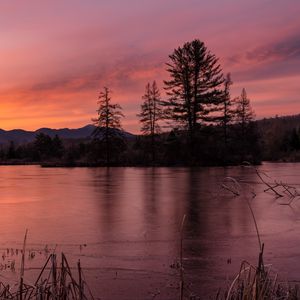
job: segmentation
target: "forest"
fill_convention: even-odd
[[[137,114],[140,124],[141,134],[127,136],[122,126],[123,112],[121,106],[111,98],[111,89],[105,87],[99,92],[96,117],[92,119],[94,129],[91,135],[83,139],[63,139],[56,135],[52,137],[44,133],[38,133],[33,142],[16,144],[12,141],[8,144],[0,146],[0,160],[2,164],[40,163],[45,166],[187,166],[222,166],[239,164],[245,161],[258,165],[262,160],[279,161],[300,161],[300,116],[278,117],[260,120],[255,120],[255,115],[245,88],[238,97],[232,97],[231,92],[232,81],[230,73],[224,74],[216,56],[211,53],[202,41],[196,39],[175,49],[169,56],[166,66],[169,78],[164,81],[165,99],[161,98],[161,92],[155,80],[146,84],[144,94],[141,98],[140,110]]]

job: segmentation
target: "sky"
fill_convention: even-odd
[[[43,127],[60,128],[77,128],[89,124],[96,115],[98,93],[105,85],[112,90],[112,101],[121,104],[125,117],[122,123],[125,130],[135,133],[139,131],[140,125],[137,117],[147,82],[156,80],[164,98],[163,81],[169,78],[165,65],[174,49],[196,38],[204,42],[208,49],[218,57],[224,74],[230,72],[233,82],[231,91],[232,97],[237,97],[245,87],[257,118],[296,114],[300,112],[300,0],[129,0],[53,0],[49,1],[31,0],[0,0],[0,128],[8,130],[18,128],[33,130]]]

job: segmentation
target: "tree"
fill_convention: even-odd
[[[235,113],[236,117],[236,123],[241,127],[243,137],[245,134],[246,128],[249,123],[253,121],[254,121],[255,115],[255,114],[250,104],[250,100],[247,98],[247,94],[245,88],[243,88],[242,91],[241,96],[236,99],[236,103],[237,105]]]
[[[241,143],[242,159],[244,161],[247,150],[251,150],[249,149],[255,146],[254,145],[256,141],[257,133],[257,129],[253,122],[255,117],[255,114],[250,104],[250,101],[247,96],[246,90],[243,88],[241,95],[236,100],[235,120],[237,128],[238,137]]]
[[[221,114],[219,118],[220,124],[222,128],[223,133],[224,149],[224,162],[226,163],[227,159],[228,145],[228,141],[229,137],[228,135],[229,127],[232,123],[234,119],[235,114],[235,110],[233,108],[233,101],[231,98],[230,91],[230,87],[232,84],[231,75],[229,72],[226,76],[224,83],[224,94],[220,104],[220,110]]]
[[[15,159],[16,157],[16,149],[14,141],[10,141],[10,142],[7,153],[7,158],[10,159]]]
[[[169,97],[168,101],[164,102],[168,118],[184,126],[188,131],[191,151],[193,147],[195,131],[200,127],[201,123],[206,122],[213,121],[214,117],[211,113],[215,111],[223,93],[221,89],[224,80],[221,68],[215,55],[211,54],[202,41],[196,39],[191,42],[187,42],[183,46],[178,48],[169,56],[170,61],[167,65],[167,70],[171,78],[169,81],[165,81],[165,88]]]
[[[293,150],[300,150],[300,134],[299,136],[300,131],[298,131],[298,134],[296,128],[293,128],[290,139],[290,145]]]
[[[34,147],[35,151],[37,152],[38,156],[37,158],[40,160],[46,159],[52,156],[52,140],[50,136],[41,132],[35,136]]]
[[[151,86],[149,82],[146,86],[145,93],[142,98],[144,101],[141,106],[141,112],[137,115],[140,119],[141,126],[141,131],[145,134],[151,136],[151,144],[152,162],[156,161],[155,160],[155,135],[160,132],[160,127],[158,121],[162,119],[163,115],[163,111],[161,107],[161,101],[160,94],[159,90],[155,81],[154,80]]]
[[[111,145],[116,135],[120,135],[120,130],[122,129],[121,124],[121,118],[124,117],[121,106],[118,104],[112,104],[110,95],[111,91],[106,87],[104,87],[103,91],[100,92],[98,98],[98,102],[97,102],[99,106],[97,110],[98,117],[92,119],[96,128],[93,134],[97,138],[104,141],[105,145],[106,159],[106,164],[109,165],[111,157],[110,156],[110,152],[112,147]]]
[[[55,134],[55,135],[52,139],[52,156],[54,157],[61,158],[64,152],[64,148],[62,140],[61,140],[57,134]]]
[[[223,129],[224,140],[225,146],[226,148],[228,141],[228,128],[229,126],[232,122],[234,118],[234,114],[235,112],[233,108],[233,101],[231,100],[230,91],[230,86],[231,86],[233,82],[232,82],[230,73],[229,72],[226,76],[224,84],[225,84],[224,97],[221,103],[222,107],[221,125]]]

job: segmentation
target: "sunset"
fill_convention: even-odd
[[[113,92],[113,99],[121,104],[125,113],[124,130],[138,134],[139,125],[136,117],[146,82],[156,80],[163,94],[163,81],[168,79],[165,64],[174,48],[194,38],[204,41],[210,51],[218,57],[224,73],[231,73],[233,82],[232,91],[233,96],[238,96],[245,87],[258,118],[295,114],[299,107],[300,58],[299,21],[300,5],[296,0],[286,1],[213,1],[207,2],[195,0],[187,1],[150,1],[51,1],[46,2],[34,1],[11,1],[1,4],[0,10],[1,20],[1,45],[0,106],[1,128],[8,130],[18,128],[33,130],[43,127],[60,128],[75,128],[89,124],[91,118],[95,115],[97,96],[100,89],[108,85]]]
[[[0,1],[0,300],[293,300],[300,300],[300,238],[300,0],[126,0],[52,0]]]

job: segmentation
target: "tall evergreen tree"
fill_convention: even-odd
[[[250,104],[250,101],[247,95],[245,88],[243,88],[242,91],[241,95],[236,100],[237,107],[235,112],[236,116],[236,122],[241,128],[243,137],[245,134],[246,128],[249,123],[253,121],[254,121],[255,115],[255,114]]]
[[[230,93],[230,87],[233,83],[229,72],[226,76],[224,84],[225,84],[224,97],[221,103],[222,109],[221,124],[223,129],[224,141],[225,145],[227,145],[228,139],[228,128],[232,121],[233,121],[234,117],[233,101],[232,101]]]
[[[121,123],[121,118],[124,117],[121,106],[118,104],[112,104],[110,95],[111,91],[106,87],[104,87],[103,91],[99,92],[98,101],[99,108],[98,106],[97,112],[98,116],[92,119],[96,128],[94,132],[94,136],[104,141],[105,145],[106,159],[106,164],[108,165],[110,164],[111,156],[110,158],[111,145],[113,138],[118,134],[118,130],[122,130]]]
[[[64,152],[64,148],[62,140],[61,140],[57,134],[52,138],[52,156],[59,158],[61,158]]]
[[[162,119],[163,115],[163,111],[161,107],[161,101],[160,92],[155,81],[154,80],[151,86],[149,82],[146,86],[145,93],[142,98],[144,101],[141,106],[141,112],[137,115],[140,119],[141,127],[141,131],[145,134],[150,136],[151,140],[151,146],[152,162],[155,162],[155,153],[156,155],[155,146],[155,135],[159,133],[161,128],[158,122]]]
[[[242,154],[242,160],[244,160],[247,152],[248,145],[252,147],[254,144],[250,145],[251,139],[257,135],[255,131],[257,131],[253,123],[255,116],[255,114],[250,104],[250,100],[247,96],[246,90],[243,88],[241,95],[236,100],[235,122],[238,130],[238,138],[240,139],[242,150],[241,148]]]
[[[165,88],[169,97],[168,101],[165,102],[167,117],[184,126],[188,131],[191,151],[193,151],[195,132],[201,123],[213,120],[212,112],[215,111],[223,93],[221,87],[224,81],[221,68],[215,55],[208,51],[204,43],[197,39],[186,43],[182,47],[178,47],[169,57],[171,61],[167,65],[167,70],[171,78],[169,81],[165,81]]]
[[[230,87],[232,84],[231,75],[229,72],[226,76],[224,83],[224,94],[220,104],[220,116],[219,118],[223,133],[224,149],[224,161],[226,164],[227,158],[228,146],[229,132],[229,128],[230,124],[234,121],[235,111],[233,107],[233,101],[231,98],[230,91]]]
[[[52,154],[52,140],[50,136],[41,132],[35,136],[34,144],[34,148],[37,153],[38,157],[36,158],[39,160],[44,160],[50,158]]]

